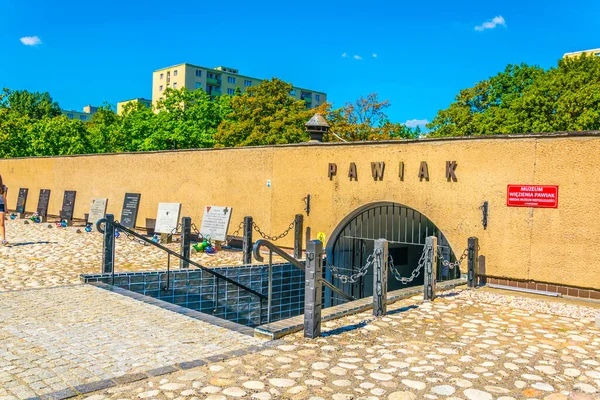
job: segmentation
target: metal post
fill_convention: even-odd
[[[468,288],[475,288],[477,283],[476,280],[476,271],[478,271],[478,253],[479,247],[478,242],[478,238],[474,237],[468,238]]]
[[[251,216],[244,217],[243,240],[243,245],[242,247],[244,264],[252,264],[252,246],[253,248],[252,236],[253,220]]]
[[[190,255],[191,226],[191,217],[183,217],[181,221],[182,228],[181,239],[181,248],[180,253],[183,258],[189,259]],[[183,259],[180,259],[180,269],[189,269],[189,262]]]
[[[373,281],[374,285],[373,290],[373,315],[377,317],[385,315],[387,310],[387,293],[388,261],[389,256],[388,245],[388,241],[385,239],[379,239],[375,241],[375,249],[374,272]]]
[[[273,253],[271,249],[269,252],[268,280],[268,285],[267,314],[267,323],[271,323],[271,319],[272,297],[272,257]]]
[[[114,273],[115,245],[115,229],[113,224],[114,222],[114,214],[107,214],[106,217],[107,222],[104,225],[103,251],[102,274]]]
[[[298,213],[295,217],[294,241],[294,258],[298,259],[302,259],[302,253],[303,219],[303,215]]]
[[[437,266],[437,254],[438,242],[437,237],[433,236],[426,237],[426,245],[424,251],[426,251],[424,282],[424,301],[433,301],[435,297],[436,278]]]
[[[307,247],[306,252],[305,283],[305,298],[304,321],[304,337],[309,338],[315,338],[321,336],[321,317],[322,295],[322,254],[323,246],[322,242],[316,240],[310,242]]]

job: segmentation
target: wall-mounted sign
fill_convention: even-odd
[[[371,175],[374,181],[384,181],[384,173],[386,170],[386,162],[371,162],[370,165]],[[448,182],[457,182],[456,170],[458,165],[456,161],[446,161],[445,176]],[[421,161],[417,176],[420,181],[429,181],[429,169],[427,161]],[[347,176],[350,181],[358,181],[359,175],[359,168],[355,162],[350,162],[349,164]],[[338,174],[338,163],[328,163],[328,179],[333,180]],[[400,181],[404,181],[405,173],[405,162],[399,162],[398,177]]]
[[[546,185],[508,185],[507,190],[507,206],[514,207],[554,208],[558,208],[558,186]]]

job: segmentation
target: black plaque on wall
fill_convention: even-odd
[[[126,193],[125,196],[121,215],[120,224],[126,227],[131,229],[135,228],[141,194],[137,193]]]
[[[42,217],[46,217],[47,215],[49,203],[50,193],[51,193],[50,189],[41,189],[40,192],[38,203],[37,211],[38,215]]]
[[[60,219],[73,220],[74,209],[76,196],[76,191],[65,191],[64,193],[62,209],[60,213]]]
[[[25,213],[26,208],[26,204],[28,193],[28,188],[20,188],[19,191],[16,208],[16,212],[19,213]]]

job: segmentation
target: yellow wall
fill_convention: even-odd
[[[35,211],[40,188],[52,188],[50,214],[57,214],[60,209],[64,190],[77,190],[76,217],[84,217],[92,197],[108,197],[108,213],[114,213],[118,220],[125,192],[142,192],[138,225],[143,225],[146,217],[155,218],[158,202],[182,202],[182,215],[191,217],[199,226],[204,205],[233,206],[230,234],[246,215],[252,215],[256,223],[269,234],[280,234],[298,213],[303,213],[303,198],[310,193],[312,200],[310,217],[305,217],[305,226],[310,226],[314,237],[319,230],[329,235],[341,220],[358,206],[377,201],[393,201],[413,208],[423,213],[442,230],[456,253],[461,254],[469,236],[478,236],[488,275],[527,279],[600,289],[600,254],[593,247],[600,225],[597,204],[600,193],[600,136],[532,136],[516,138],[500,137],[409,141],[385,143],[302,145],[107,155],[0,160],[0,171],[9,190],[8,202],[11,209],[15,206],[19,187],[29,187],[28,211]],[[559,185],[559,209],[514,208],[506,206],[507,184]],[[385,180],[376,182],[371,178],[370,162],[385,161]],[[445,178],[445,161],[457,161],[457,182],[448,182]],[[417,177],[420,161],[428,161],[430,180],[421,182]],[[487,230],[482,228],[480,206],[485,201],[489,201],[489,222]],[[350,182],[347,177],[349,162],[355,162],[358,168],[358,182]],[[338,163],[338,175],[330,182],[327,173],[329,162]],[[405,181],[398,179],[398,165],[401,160],[405,163]],[[282,243],[291,247],[291,236]]]

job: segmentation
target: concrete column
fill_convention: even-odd
[[[321,336],[321,318],[322,296],[322,254],[323,246],[322,242],[316,240],[308,243],[306,251],[305,284],[305,298],[304,321],[304,337],[309,338],[315,338]]]
[[[252,240],[253,218],[249,216],[244,217],[243,238],[243,245],[242,247],[244,264],[252,264],[252,250],[253,244]]]
[[[425,269],[424,278],[424,301],[433,301],[435,297],[437,265],[437,252],[438,242],[437,237],[433,236],[426,237],[426,245],[425,250],[427,252],[424,269]]]
[[[387,280],[388,274],[388,257],[389,259],[388,242],[386,239],[379,239],[375,241],[375,252],[373,286],[373,315],[378,317],[386,314],[387,308],[387,288],[388,284]]]
[[[478,240],[475,236],[468,239],[468,288],[475,288],[477,284],[476,273],[478,270],[478,258],[479,260],[478,249],[479,249]]]
[[[102,274],[114,273],[115,246],[115,229],[113,224],[114,222],[114,214],[107,214],[105,218],[107,222],[104,225],[103,251]]]
[[[191,217],[183,217],[181,221],[182,227],[181,242],[181,246],[180,255],[185,258],[189,259],[190,255],[191,226]],[[189,268],[189,262],[182,259],[180,259],[180,268],[185,269]]]

